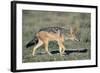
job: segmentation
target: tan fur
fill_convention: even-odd
[[[33,49],[33,57],[35,54],[35,50],[41,46],[44,45],[45,46],[45,50],[50,56],[51,54],[48,49],[48,45],[50,41],[57,41],[57,42],[59,46],[59,51],[61,56],[62,56],[65,50],[64,41],[64,37],[65,39],[64,35],[59,35],[59,33],[48,32],[44,31],[41,31],[36,34],[38,35],[36,35],[39,41],[35,47]],[[72,32],[73,31],[71,27],[71,29],[69,35],[70,38],[67,39],[73,40],[77,39],[76,38]]]

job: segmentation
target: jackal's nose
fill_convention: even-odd
[[[79,42],[81,40],[79,39],[74,39]]]
[[[78,39],[78,42],[80,42],[80,39]]]

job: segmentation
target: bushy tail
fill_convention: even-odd
[[[30,47],[38,43],[38,38],[35,36],[31,41],[26,44],[26,48]]]

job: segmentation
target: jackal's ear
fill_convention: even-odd
[[[70,27],[70,33],[71,35],[76,34],[78,33],[79,29],[80,28],[73,26],[75,27]]]

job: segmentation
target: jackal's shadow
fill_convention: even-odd
[[[67,49],[69,50],[65,50],[64,55],[68,55],[72,53],[85,53],[89,50],[87,49]],[[51,54],[59,54],[59,50],[53,50],[55,51],[51,51]],[[36,53],[39,55],[47,54],[44,52],[40,52],[42,53]]]

